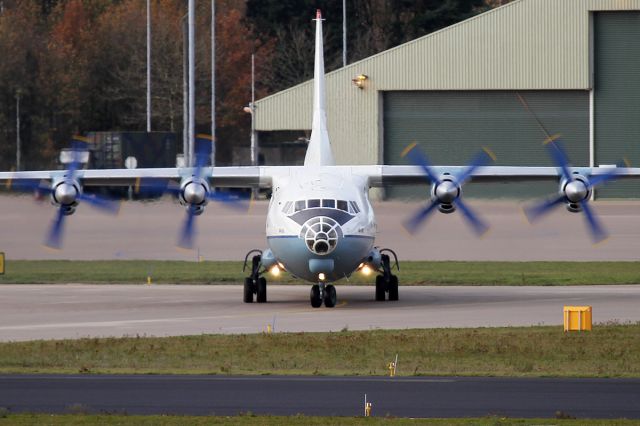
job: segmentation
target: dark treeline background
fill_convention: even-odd
[[[68,145],[71,134],[93,131],[144,131],[146,127],[146,0],[0,0],[0,169],[7,170],[15,165],[16,135],[16,97],[20,95],[20,109],[23,169],[53,168],[58,149]],[[342,66],[342,0],[216,0],[216,110],[219,159],[226,161],[233,144],[249,144],[250,117],[241,108],[250,101],[250,55],[256,53],[257,98],[310,79],[313,71],[313,19],[316,7],[322,9],[325,19],[325,59],[327,72]],[[350,63],[424,35],[504,3],[509,0],[347,0],[348,22],[348,59]],[[182,132],[182,20],[186,12],[186,0],[152,0],[152,130]],[[197,130],[210,133],[210,0],[197,2],[196,52],[197,96]]]

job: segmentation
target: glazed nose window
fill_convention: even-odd
[[[303,225],[300,236],[304,239],[308,249],[312,252],[319,255],[325,255],[331,252],[336,248],[338,240],[338,234],[339,224],[331,218],[323,216],[315,217],[310,219]]]

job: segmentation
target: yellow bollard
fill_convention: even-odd
[[[372,408],[372,404],[369,402],[367,402],[367,397],[365,393],[365,407],[364,405],[365,413],[365,417],[369,417],[371,414]]]
[[[148,275],[147,278],[147,285],[151,285],[152,283],[152,279],[150,275]]]
[[[267,324],[267,334],[271,334],[272,332],[272,326],[271,324]]]

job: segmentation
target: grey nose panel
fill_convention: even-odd
[[[309,271],[314,274],[322,273],[329,274],[334,271],[334,259],[309,259]]]

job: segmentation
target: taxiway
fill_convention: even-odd
[[[454,327],[561,325],[563,320],[563,305],[593,305],[593,322],[640,322],[640,286],[500,287],[453,286],[449,287],[401,287],[399,302],[375,302],[373,286],[337,286],[339,301],[335,309],[309,307],[309,286],[275,285],[268,288],[269,304],[242,304],[242,287],[238,285],[69,285],[6,285],[0,286],[0,341],[18,341],[38,339],[55,339],[106,336],[165,336],[180,335],[254,333],[265,331],[268,324],[277,332],[304,332],[352,330]]]

